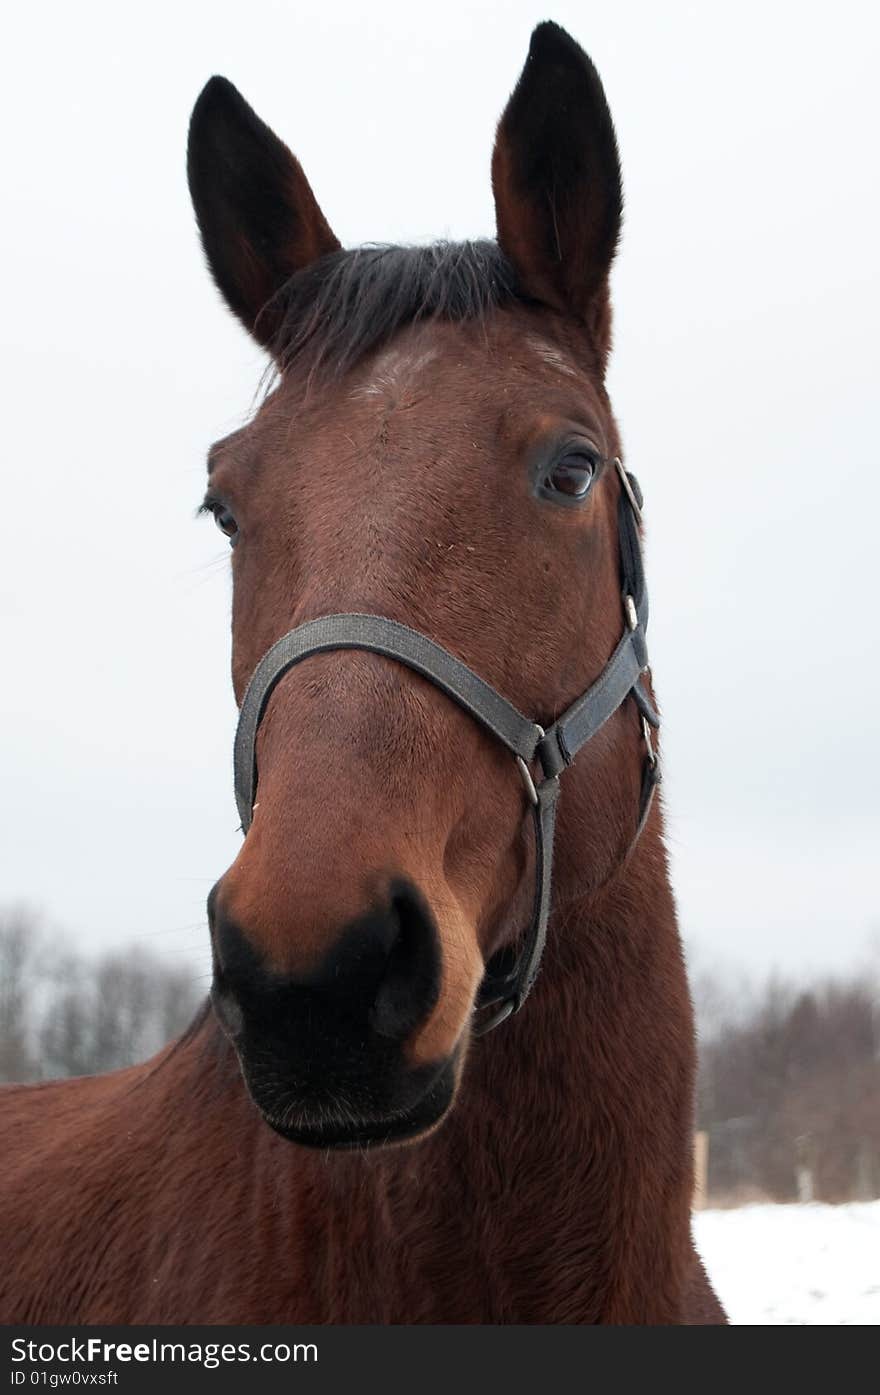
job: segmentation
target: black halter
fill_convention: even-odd
[[[615,460],[621,484],[618,519],[623,608],[626,626],[613,655],[597,679],[547,731],[520,713],[512,704],[451,653],[422,634],[386,617],[358,614],[332,614],[308,622],[284,635],[263,656],[251,677],[242,702],[234,749],[235,794],[243,832],[251,825],[257,780],[256,741],[258,728],[275,685],[289,669],[314,654],[345,649],[362,649],[386,656],[416,671],[445,692],[511,752],[521,773],[534,818],[536,849],[535,890],[531,921],[514,964],[510,971],[485,974],[477,1007],[490,1010],[474,1026],[478,1034],[488,1031],[522,1006],[536,979],[545,942],[550,906],[554,827],[560,775],[581,749],[631,694],[638,707],[646,749],[638,820],[631,848],[644,828],[661,771],[650,732],[660,721],[640,679],[648,664],[646,638],[648,603],[639,537],[641,497],[637,481]],[[536,783],[531,770],[536,762],[542,774]]]

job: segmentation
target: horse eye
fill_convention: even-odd
[[[568,453],[559,458],[541,479],[539,492],[544,496],[562,501],[578,502],[584,499],[589,492],[598,467],[598,458],[583,451]]]
[[[238,526],[234,517],[228,509],[221,505],[215,508],[214,513],[214,518],[217,525],[221,532],[230,539],[231,544],[234,546],[238,536]]]

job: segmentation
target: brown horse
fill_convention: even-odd
[[[528,783],[507,750],[431,680],[362,647],[312,655],[279,679],[258,732],[258,795],[243,847],[208,900],[215,975],[211,999],[185,1035],[148,1063],[103,1077],[12,1088],[3,1097],[1,1318],[6,1322],[701,1323],[725,1320],[690,1239],[693,1027],[658,804],[636,839],[647,729],[632,693],[608,718],[562,776],[551,914],[543,969],[525,1007],[484,1037],[474,1032],[479,993],[492,966],[510,961],[529,916],[537,857],[522,823]],[[560,28],[541,24],[498,130],[492,168],[498,243],[340,250],[297,161],[224,79],[212,79],[194,108],[189,145],[190,184],[207,259],[222,295],[277,364],[276,382],[252,421],[211,450],[206,508],[233,545],[233,680],[239,701],[264,651],[294,627],[338,611],[384,616],[427,635],[546,727],[602,673],[622,635],[620,518],[627,475],[614,466],[622,448],[603,382],[610,338],[608,278],[622,217],[619,166],[612,123],[594,66]]]

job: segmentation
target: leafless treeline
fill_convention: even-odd
[[[880,995],[876,973],[867,972],[844,979],[829,979],[803,988],[775,977],[758,992],[744,985],[734,992],[716,976],[698,975],[694,985],[700,1031],[698,1126],[709,1133],[708,1199],[847,1200],[880,1196]]]
[[[88,957],[55,942],[29,911],[14,909],[0,913],[0,1081],[24,1081],[101,1072],[147,1058],[183,1028],[193,1016],[200,996],[192,967],[173,969],[140,949]]]

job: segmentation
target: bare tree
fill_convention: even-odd
[[[91,957],[62,948],[54,938],[51,942],[32,914],[12,910],[0,916],[0,1080],[21,1080],[96,1073],[113,1069],[147,1058],[186,1026],[194,1014],[198,997],[193,971],[168,966],[142,950]]]
[[[813,1198],[834,1201],[880,1194],[880,1044],[877,985],[868,975],[845,981],[828,980],[804,989],[775,977],[753,996],[736,1020],[728,1014],[702,1021],[698,1103],[698,1124],[710,1134],[709,1191],[719,1196],[758,1192],[778,1200]],[[722,989],[702,993],[701,1005],[714,1004]]]
[[[14,907],[0,914],[0,1080],[28,1080],[35,1073],[36,1067],[30,1039],[30,1007],[36,930],[33,917],[23,908]]]

